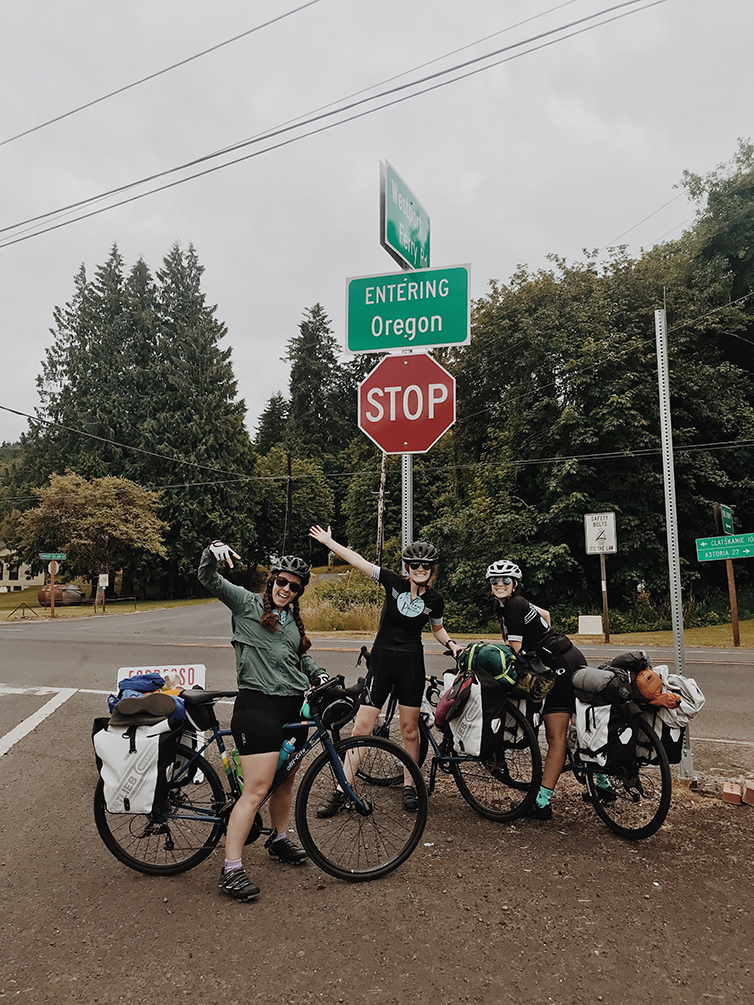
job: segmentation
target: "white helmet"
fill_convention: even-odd
[[[522,572],[518,565],[508,560],[498,560],[490,565],[486,571],[486,580],[497,577],[507,576],[513,579],[519,584],[522,579]]]

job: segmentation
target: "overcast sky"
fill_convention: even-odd
[[[472,297],[485,295],[490,278],[506,281],[520,263],[542,268],[549,252],[577,260],[583,251],[626,242],[633,253],[680,234],[695,212],[684,196],[675,187],[684,169],[703,174],[733,155],[738,137],[752,137],[754,2],[746,0],[643,0],[577,26],[583,28],[631,10],[631,14],[401,103],[81,221],[0,249],[1,404],[30,414],[37,403],[35,380],[50,334],[53,308],[71,299],[74,275],[83,262],[92,274],[116,242],[129,269],[140,255],[154,271],[173,242],[193,243],[205,267],[204,288],[225,324],[251,432],[270,394],[287,390],[287,366],[280,359],[306,308],[319,301],[331,317],[339,340],[344,340],[346,278],[397,268],[379,244],[379,162],[388,159],[430,214],[432,266],[471,263]],[[317,0],[305,9],[104,102],[1,146],[0,227],[5,228],[220,150],[411,70],[377,90],[385,90],[592,15],[621,0]],[[114,5],[95,0],[30,0],[2,8],[0,142],[297,8],[308,0],[269,0],[265,4],[222,0],[124,0]],[[0,410],[0,441],[17,439],[27,422]],[[500,60],[559,38],[563,32],[495,57]],[[237,157],[265,148],[258,145],[239,150]],[[5,230],[0,244],[22,232]]]

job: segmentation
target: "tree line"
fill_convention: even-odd
[[[506,281],[492,280],[487,294],[473,304],[471,345],[434,351],[457,380],[458,422],[430,452],[415,458],[415,534],[434,540],[442,555],[440,585],[454,617],[470,627],[485,622],[483,568],[496,557],[509,556],[524,566],[527,593],[550,607],[581,611],[599,603],[599,562],[584,554],[584,513],[615,511],[619,552],[607,560],[612,605],[665,604],[668,577],[653,311],[667,307],[679,538],[686,595],[701,598],[724,590],[724,573],[717,563],[698,564],[693,540],[715,532],[713,504],[731,504],[737,531],[754,530],[752,479],[754,450],[754,146],[741,140],[735,157],[705,177],[686,172],[680,182],[697,204],[696,222],[679,237],[633,257],[618,247],[603,261],[594,252],[573,263],[552,254],[545,269],[520,268]],[[83,266],[75,278],[73,298],[54,312],[53,338],[37,378],[41,405],[21,442],[0,448],[0,535],[12,542],[22,512],[38,503],[37,491],[66,470],[88,479],[119,475],[159,494],[155,512],[164,523],[164,553],[134,550],[123,558],[128,584],[156,583],[165,597],[193,592],[196,555],[210,537],[232,541],[250,571],[284,550],[324,563],[306,532],[311,522],[333,523],[337,535],[366,556],[375,556],[380,453],[356,427],[356,386],[378,360],[371,356],[343,362],[331,322],[320,303],[310,307],[285,346],[290,370],[288,389],[271,393],[252,437],[246,429],[224,327],[201,290],[202,267],[194,249],[175,245],[154,275],[142,260],[127,273],[117,247],[90,278]],[[398,563],[400,531],[400,460],[388,458],[385,564]],[[742,586],[751,580],[744,561],[736,569]]]

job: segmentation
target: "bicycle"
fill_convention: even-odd
[[[405,862],[419,842],[427,820],[427,791],[420,770],[402,748],[381,737],[359,736],[334,741],[328,730],[340,724],[330,721],[337,704],[327,700],[337,694],[342,705],[346,694],[355,712],[362,683],[343,691],[343,677],[336,677],[307,692],[302,719],[284,727],[308,732],[304,743],[278,769],[264,802],[318,743],[322,749],[305,771],[298,788],[295,804],[295,819],[298,836],[312,861],[331,876],[354,882],[381,878]],[[198,732],[198,750],[179,742],[173,760],[167,798],[148,814],[108,813],[101,778],[94,793],[94,813],[97,830],[110,852],[124,865],[148,875],[175,875],[193,868],[208,857],[220,841],[242,786],[223,740],[232,732],[220,727],[215,710],[216,701],[237,696],[237,691],[189,691],[181,694],[196,728],[211,734],[208,740]],[[399,794],[369,781],[370,775],[384,772],[384,762],[399,763],[410,775],[417,792],[418,806],[416,813],[404,813]],[[338,786],[345,795],[340,811],[330,819],[318,819],[316,809]],[[264,826],[259,811],[246,844],[273,830]],[[364,768],[365,773],[356,772],[352,783],[347,780],[343,762],[349,757]],[[225,785],[209,758],[211,753],[221,758]]]
[[[662,825],[667,815],[671,801],[672,783],[667,753],[653,728],[641,718],[639,707],[629,704],[625,709],[621,706],[611,706],[621,709],[635,735],[635,753],[624,766],[602,766],[584,759],[579,749],[574,715],[569,726],[566,749],[566,762],[563,771],[571,771],[578,782],[586,787],[585,799],[592,804],[599,818],[616,834],[629,840],[639,840],[653,835]],[[597,784],[597,774],[607,778],[609,786]]]
[[[419,767],[423,766],[431,746],[432,753],[429,777],[429,794],[435,791],[438,770],[451,775],[462,797],[480,815],[497,822],[509,822],[529,813],[533,806],[541,783],[542,761],[536,733],[532,724],[515,703],[509,699],[505,709],[505,719],[500,732],[500,743],[493,752],[481,757],[455,751],[451,727],[446,724],[437,740],[434,730],[434,708],[445,689],[444,680],[429,674],[419,719]],[[395,762],[381,761],[379,774],[369,773],[362,767],[357,773],[376,786],[389,787],[403,785],[402,765]],[[395,715],[398,702],[393,688],[384,710],[371,735],[383,738],[399,735]],[[363,645],[357,664],[364,660],[368,668],[369,652]]]

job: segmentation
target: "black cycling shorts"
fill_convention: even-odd
[[[425,682],[424,655],[422,651],[408,651],[376,648],[371,651],[369,671],[366,680],[368,698],[366,703],[377,708],[383,707],[394,685],[399,705],[417,708],[421,706]]]
[[[257,690],[241,688],[236,698],[231,723],[231,728],[236,747],[241,755],[274,752],[278,752],[284,739],[292,737],[295,741],[297,751],[302,747],[308,732],[304,729],[283,731],[283,725],[289,722],[302,721],[300,712],[303,701],[303,694],[290,696],[269,695]]]
[[[572,683],[572,676],[576,669],[586,665],[586,660],[583,654],[577,647],[571,646],[568,650],[543,661],[557,670],[556,683],[545,699],[542,711],[543,716],[554,713],[573,713],[575,709],[575,698]],[[538,655],[542,658],[543,653],[539,650]]]

